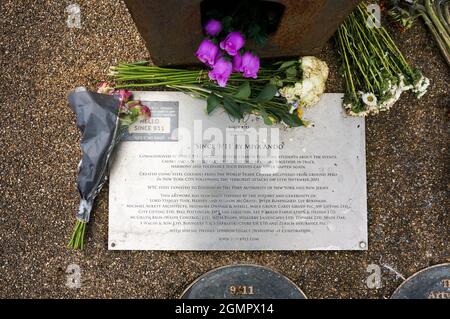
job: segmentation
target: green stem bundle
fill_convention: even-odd
[[[369,20],[376,18],[370,15],[365,4],[361,3],[344,21],[340,26],[335,37],[337,46],[342,62],[342,68],[346,89],[344,101],[344,105],[348,113],[352,115],[363,116],[389,110],[404,91],[412,90],[419,98],[425,93],[429,82],[419,71],[412,69],[385,28],[369,25]]]
[[[85,239],[86,227],[86,222],[81,221],[77,220],[75,226],[72,236],[69,243],[67,247],[70,248],[75,249],[79,249],[83,250],[84,248]]]

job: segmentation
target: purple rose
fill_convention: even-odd
[[[231,56],[235,56],[238,52],[244,45],[245,43],[245,39],[243,35],[239,32],[232,32],[228,34],[228,36],[221,42],[220,43],[220,48],[224,50]]]
[[[256,79],[260,66],[260,61],[259,57],[249,52],[245,52],[242,56],[241,66],[240,67],[240,71],[243,72],[243,77],[248,78],[252,78]]]
[[[218,46],[208,39],[204,39],[200,44],[198,49],[196,53],[197,58],[202,62],[209,66],[213,66],[215,63],[217,55],[219,51],[219,50]]]
[[[224,58],[219,58],[216,62],[213,68],[214,69],[210,71],[208,75],[211,80],[216,80],[219,86],[224,87],[225,87],[232,71],[232,63]]]
[[[210,19],[206,24],[205,26],[205,30],[206,34],[214,37],[215,36],[220,33],[222,29],[222,25],[220,21],[214,19]]]
[[[233,65],[233,71],[236,72],[242,72],[241,65],[242,67],[242,57],[239,53],[234,56],[232,61]]]

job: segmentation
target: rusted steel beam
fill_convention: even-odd
[[[203,36],[201,24],[201,12],[200,5],[203,0],[125,0],[139,31],[145,41],[153,62],[157,65],[187,65],[199,63],[194,54]],[[361,0],[279,0],[275,1],[284,5],[285,9],[278,28],[276,32],[270,35],[266,45],[262,48],[253,47],[262,58],[270,58],[317,54],[332,35],[343,20]]]

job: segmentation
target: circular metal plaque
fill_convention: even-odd
[[[450,299],[450,263],[446,263],[430,267],[420,271],[410,277],[398,287],[391,297],[393,299]]]
[[[284,276],[265,267],[254,265],[234,265],[217,268],[201,276],[189,286],[181,296],[182,299],[306,299],[304,293],[290,280]]]

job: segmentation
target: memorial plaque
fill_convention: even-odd
[[[183,292],[181,299],[306,299],[305,294],[290,280],[284,276],[265,267],[254,265],[234,265],[218,268],[213,270],[200,277]]]
[[[402,283],[396,290],[391,297],[393,299],[450,299],[450,263],[430,267],[420,271],[415,274]]]
[[[210,116],[206,115],[204,101],[177,92],[136,92],[136,96],[152,109],[154,117],[134,124],[124,142],[119,147],[110,176],[109,217],[109,249],[122,250],[367,250],[367,223],[364,119],[346,116],[341,105],[342,94],[325,94],[318,105],[305,111],[305,117],[316,124],[310,128],[267,127],[259,118],[251,117],[242,122],[232,121],[224,111],[217,110]]]

